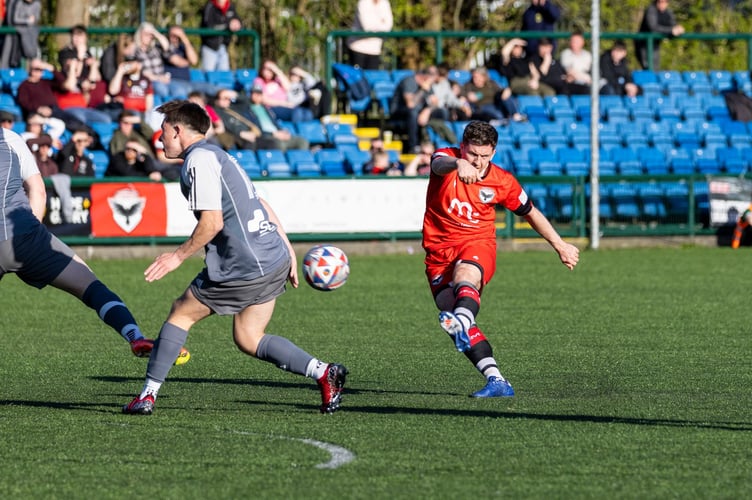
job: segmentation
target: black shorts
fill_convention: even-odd
[[[252,280],[246,281],[214,282],[209,280],[206,268],[201,271],[192,282],[189,288],[196,298],[218,315],[230,315],[239,313],[249,306],[269,302],[284,293],[286,281],[290,271],[290,264],[285,263],[268,275]]]
[[[14,236],[12,239],[0,242],[0,278],[7,273],[14,273],[26,283],[40,289],[48,285],[57,278],[73,259],[74,251],[48,231],[46,227],[40,224],[32,232]]]

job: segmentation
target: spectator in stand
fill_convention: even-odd
[[[55,72],[55,87],[57,94],[58,105],[84,123],[99,122],[110,123],[113,118],[107,113],[98,109],[110,101],[106,84],[102,79],[99,66],[99,61],[93,57],[88,46],[88,37],[86,27],[82,25],[76,25],[70,29],[71,41],[59,52],[58,59],[61,68],[61,72]]]
[[[432,87],[438,76],[438,72],[435,67],[421,69],[407,77],[397,84],[395,91],[390,103],[390,111],[391,119],[402,122],[407,130],[406,152],[415,153],[419,145],[424,129],[432,118],[441,118],[441,113],[434,113],[438,105],[438,100],[432,91]]]
[[[224,123],[213,107],[208,102],[206,95],[200,91],[192,91],[188,96],[188,100],[201,106],[207,113],[210,119],[211,126],[205,135],[208,141],[220,145],[223,149],[228,150],[235,147],[235,141],[233,136],[225,128]]]
[[[256,145],[258,149],[279,149],[285,151],[289,149],[309,149],[309,142],[303,137],[294,135],[288,130],[284,128],[276,116],[272,109],[264,104],[263,89],[254,85],[251,92],[251,99],[249,107],[250,111],[250,118],[260,130],[261,134],[256,140]]]
[[[431,158],[436,149],[431,141],[424,141],[420,146],[420,152],[414,156],[412,160],[405,165],[404,172],[404,176],[419,176],[428,175],[430,172],[430,164]]]
[[[671,37],[676,37],[684,34],[685,30],[683,26],[677,23],[676,18],[673,12],[669,7],[669,0],[654,0],[645,9],[639,30],[640,33],[656,33]],[[648,40],[635,39],[635,46],[636,54],[643,69],[650,69],[650,63],[648,60]],[[657,71],[660,69],[660,46],[663,39],[657,39],[653,46],[652,70]]]
[[[65,126],[62,121],[52,118],[48,119],[37,113],[32,113],[27,117],[25,131],[19,135],[26,141],[46,135],[50,137],[51,142],[51,146],[58,150],[62,148],[61,136],[65,131]]]
[[[137,141],[133,140],[126,143],[123,150],[111,157],[105,176],[110,177],[147,177],[154,181],[158,181],[162,180],[162,175],[155,160],[148,153],[149,150],[142,145]]]
[[[115,102],[122,104],[122,109],[136,112],[140,114],[144,121],[148,122],[154,107],[154,93],[152,84],[150,79],[144,75],[142,70],[143,66],[141,62],[134,60],[127,60],[119,65],[115,75],[109,85],[109,92]]]
[[[152,23],[143,22],[135,32],[134,39],[136,46],[135,56],[138,61],[142,63],[142,74],[151,81],[155,95],[162,97],[172,97],[184,99],[190,91],[190,82],[186,80],[172,80],[172,75],[166,69],[164,62],[170,49],[170,43],[167,37],[158,32]]]
[[[260,128],[255,121],[251,119],[250,106],[249,101],[235,91],[228,89],[220,89],[214,99],[214,109],[224,125],[225,131],[233,138],[233,145],[228,150],[236,147],[240,149],[257,149],[257,139],[259,139],[262,133]]]
[[[136,47],[132,34],[122,33],[117,36],[117,39],[104,50],[100,62],[100,70],[103,80],[108,84],[112,81],[117,71],[118,66],[127,60],[131,60],[135,58],[135,53]]]
[[[380,32],[390,32],[393,27],[393,13],[389,0],[358,0],[352,31]],[[365,69],[379,69],[381,65],[381,55],[383,47],[383,39],[379,37],[352,37],[347,40],[350,64]]]
[[[570,36],[568,47],[561,52],[560,58],[561,64],[566,72],[566,82],[582,87],[587,87],[585,94],[589,93],[589,87],[592,82],[591,72],[592,68],[592,55],[585,47],[585,39],[582,33],[576,32]]]
[[[463,87],[462,92],[470,104],[472,110],[471,119],[475,120],[492,121],[511,119],[515,121],[525,121],[524,115],[520,114],[517,105],[510,88],[503,88],[489,77],[486,67],[476,67],[471,72],[471,78]]]
[[[171,81],[172,93],[177,88],[184,89],[188,89],[188,95],[193,91],[200,91],[209,95],[214,95],[217,91],[216,86],[208,82],[203,82],[191,81],[190,69],[198,64],[199,60],[198,55],[190,40],[181,27],[173,24],[168,31],[168,47],[164,55],[164,67],[166,72],[170,75]]]
[[[290,69],[289,76],[290,86],[288,89],[288,100],[294,107],[304,106],[311,110],[314,118],[319,118],[331,112],[331,93],[321,81],[299,66],[295,66]]]
[[[432,86],[432,92],[438,98],[438,108],[444,111],[444,120],[453,121],[467,121],[473,112],[467,98],[463,95],[461,86],[456,82],[452,81],[449,77],[450,68],[448,63],[444,62],[436,67],[438,74],[436,80]],[[453,139],[448,141],[454,143],[456,142],[456,135]]]
[[[59,130],[62,122],[64,128],[71,130],[87,127],[84,122],[69,112],[61,109],[58,104],[57,96],[54,90],[54,81],[43,78],[44,70],[53,71],[55,66],[38,59],[30,61],[27,79],[19,85],[16,97],[16,101],[22,111],[23,117],[27,118],[33,114],[38,114],[44,117],[51,129]]]
[[[289,94],[291,87],[291,82],[287,75],[281,70],[277,64],[268,60],[263,63],[258,75],[253,82],[253,88],[262,88],[263,101],[264,105],[270,108],[278,119],[295,122],[304,121],[313,119],[313,112],[301,103],[296,103],[289,100]]]
[[[30,138],[25,141],[27,145],[34,156],[42,177],[49,177],[59,173],[58,165],[52,157],[52,149],[53,139],[47,134],[42,134],[37,137]]]
[[[13,113],[4,110],[0,110],[0,127],[7,129],[12,130],[17,117]]]
[[[535,68],[527,54],[525,48],[528,43],[519,38],[513,38],[506,43],[502,49],[502,65],[500,72],[507,77],[512,93],[516,95],[531,95],[548,96],[555,95],[554,89],[540,81],[540,74]]]
[[[567,82],[567,74],[565,69],[553,55],[553,43],[547,38],[539,39],[538,53],[531,58],[531,63],[538,74],[540,79],[541,85],[546,85],[553,89],[556,94],[570,95],[577,94],[589,94],[589,86]]]
[[[86,153],[86,149],[93,144],[93,138],[87,130],[75,130],[70,139],[57,154],[56,159],[60,173],[68,175],[72,177],[93,177],[95,173],[93,161]]]
[[[127,142],[138,142],[144,153],[151,157],[155,157],[155,153],[151,148],[151,141],[155,131],[146,123],[144,123],[140,115],[134,111],[128,110],[123,110],[118,118],[118,127],[114,132],[109,145],[109,151],[111,158],[124,150]]]
[[[560,16],[560,9],[554,4],[552,0],[531,0],[531,3],[523,13],[521,31],[538,31],[553,32],[555,29],[555,24],[558,20]],[[529,38],[527,41],[527,49],[529,54],[536,54],[539,41],[537,38]]]
[[[34,59],[40,57],[39,38],[39,27],[42,5],[40,0],[14,0],[7,2],[7,10],[6,17],[9,24],[16,28],[17,33],[4,36],[3,50],[0,56],[0,67],[8,68],[20,67],[22,59]]]
[[[371,157],[363,166],[363,174],[376,175],[402,175],[402,171],[403,167],[401,163],[397,161],[391,161],[390,154],[385,150],[384,141],[380,138],[376,138],[371,141],[370,150]]]
[[[234,6],[230,0],[210,0],[204,5],[200,28],[236,32],[242,29],[242,24]],[[231,40],[230,35],[226,34],[218,35],[205,35],[201,37],[201,66],[204,71],[230,70],[229,54],[227,48]]]
[[[632,97],[636,96],[639,90],[637,86],[633,81],[631,71],[628,66],[626,44],[621,40],[616,40],[610,49],[602,54],[600,60],[601,83],[600,90],[600,94],[605,95],[616,95]]]

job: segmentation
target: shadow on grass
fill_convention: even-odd
[[[748,432],[752,431],[752,422],[714,422],[677,419],[661,419],[590,415],[544,414],[540,413],[518,413],[506,411],[445,408],[413,407],[392,405],[366,406],[349,406],[346,399],[341,410],[348,413],[421,415],[434,415],[452,417],[487,418],[593,423],[600,424],[620,424],[642,426],[671,427],[680,427]],[[254,386],[261,386],[273,388],[302,389],[317,389],[316,385],[309,382],[293,383],[263,380],[237,379],[175,378],[170,379],[170,383],[207,383]],[[14,406],[39,407],[68,410],[90,410],[109,412],[101,407],[109,408],[115,406],[120,408],[122,404],[35,401],[27,400],[0,400],[0,406]],[[308,405],[278,402],[246,400],[237,402],[257,406],[283,406],[309,409]],[[109,376],[105,377],[91,377],[92,379],[111,383],[138,382],[141,378]],[[369,393],[377,393],[392,394],[396,392],[376,389],[361,389],[346,387],[345,396]],[[457,396],[459,394],[439,393],[430,393],[419,391],[398,391],[402,394]]]

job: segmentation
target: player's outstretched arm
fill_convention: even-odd
[[[146,281],[151,282],[160,279],[170,272],[178,268],[184,260],[203,248],[221,231],[224,225],[222,210],[207,210],[201,212],[199,220],[190,237],[173,252],[161,254],[154,261],[144,272]]]
[[[545,216],[535,207],[524,217],[532,228],[537,232],[552,246],[559,256],[560,260],[568,269],[572,270],[577,264],[579,260],[579,249],[575,246],[564,241],[562,239]]]

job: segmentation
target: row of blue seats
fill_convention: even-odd
[[[600,185],[599,194],[600,201],[599,208],[600,218],[607,220],[632,220],[685,222],[690,204],[690,187],[682,181],[660,183],[610,183]],[[549,185],[533,183],[525,185],[525,189],[537,207],[548,217],[557,220],[567,220],[578,214],[579,207],[573,186],[569,184],[555,184]],[[700,217],[706,216],[708,209],[707,183],[694,183],[695,208]],[[590,188],[586,186],[585,196],[590,198]]]
[[[642,87],[643,91],[657,88],[667,93],[684,93],[688,92],[697,93],[713,92],[718,93],[736,89],[746,92],[752,91],[752,85],[749,71],[712,70],[707,72],[701,71],[688,71],[666,70],[661,71],[637,70],[633,72],[633,79],[636,84]]]

